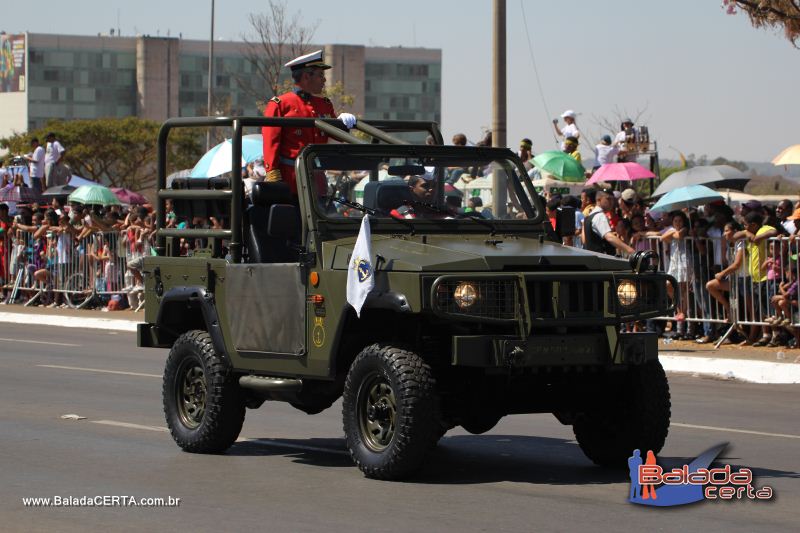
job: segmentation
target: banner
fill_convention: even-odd
[[[25,34],[14,35],[0,34],[0,93],[17,92],[25,92],[25,68],[26,46]]]

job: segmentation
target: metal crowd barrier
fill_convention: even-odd
[[[132,277],[127,268],[127,263],[149,250],[149,243],[130,242],[126,232],[113,231],[91,234],[79,240],[69,234],[49,233],[37,240],[31,232],[17,231],[6,237],[3,248],[4,254],[0,271],[0,286],[2,286],[6,303],[23,303],[27,306],[36,303],[55,303],[59,300],[71,307],[82,308],[94,303],[103,303],[112,296],[126,294],[131,290],[133,284]]]
[[[679,280],[680,306],[676,315],[661,317],[657,320],[678,321],[678,332],[685,332],[686,327],[680,324],[701,323],[705,333],[713,332],[712,336],[722,333],[724,339],[736,326],[800,327],[797,306],[789,302],[788,313],[778,309],[776,300],[800,274],[797,260],[790,260],[791,256],[797,254],[799,241],[793,241],[785,237],[770,238],[757,245],[742,240],[729,244],[723,237],[713,238],[686,238],[673,244],[663,244],[658,237],[648,237],[648,244],[660,257],[660,270],[674,274],[684,271],[686,276],[676,276]],[[705,286],[716,274],[736,261],[738,251],[741,251],[740,266],[722,280],[727,282],[727,290],[724,295],[727,306],[713,297]],[[712,331],[724,324],[726,331]],[[793,299],[798,300],[796,292]]]

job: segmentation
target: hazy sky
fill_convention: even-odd
[[[508,0],[508,143],[514,147],[521,137],[531,137],[536,152],[555,147],[550,120],[569,107],[579,113],[578,124],[593,142],[601,133],[598,118],[618,119],[619,114],[635,115],[640,110],[664,158],[676,158],[677,151],[751,161],[767,161],[788,145],[800,143],[800,52],[776,32],[752,29],[745,15],[726,16],[718,0],[682,0],[658,1],[626,0],[524,1]],[[476,141],[491,122],[491,0],[319,1],[289,2],[311,22],[319,21],[315,42],[385,46],[417,46],[443,49],[442,127],[446,140],[459,131]],[[0,0],[0,12],[5,13],[0,28],[11,33],[22,31],[92,35],[120,26],[123,35],[156,34],[208,39],[211,0],[100,0],[42,1],[32,4]],[[216,0],[216,37],[235,41],[248,30],[247,13],[266,11],[267,1],[243,0]],[[537,87],[524,21],[529,30],[547,109]],[[591,154],[589,139],[581,147],[585,155]]]

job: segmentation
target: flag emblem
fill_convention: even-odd
[[[367,259],[357,258],[354,262],[357,270],[357,274],[359,283],[362,283],[366,281],[371,277],[372,273],[372,268],[370,263]]]

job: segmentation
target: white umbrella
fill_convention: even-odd
[[[191,172],[191,177],[214,177],[231,171],[232,149],[232,143],[231,139],[227,139],[210,149],[197,163]],[[263,157],[263,142],[261,134],[250,134],[242,137],[242,158],[241,167],[245,166],[249,163],[255,160]]]
[[[747,175],[734,167],[727,165],[713,165],[709,166],[696,166],[683,171],[673,173],[660,184],[652,196],[659,196],[688,185],[704,185],[708,187],[733,189],[742,190],[750,179]]]

